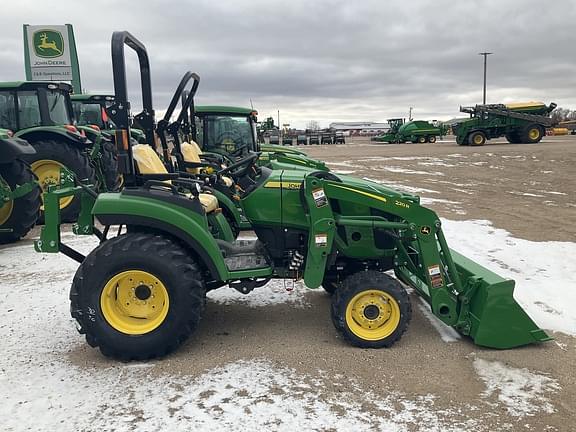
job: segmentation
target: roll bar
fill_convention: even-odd
[[[116,134],[116,144],[118,152],[119,172],[125,175],[134,177],[135,172],[132,151],[130,143],[130,103],[128,99],[125,57],[125,44],[137,53],[139,62],[143,111],[134,116],[134,121],[144,130],[148,144],[155,146],[154,132],[155,126],[149,58],[144,44],[127,31],[117,31],[112,34],[111,46],[115,99],[114,103],[107,111],[117,127]]]
[[[162,146],[165,161],[170,161],[170,156],[168,146],[166,132],[170,133],[173,137],[174,149],[177,158],[181,155],[180,138],[178,133],[180,126],[184,123],[187,118],[189,109],[193,111],[194,101],[194,97],[198,89],[200,81],[199,75],[188,70],[182,78],[173,96],[163,119],[158,122],[157,130]],[[181,110],[176,121],[170,123],[170,119],[177,105],[180,100],[182,100],[182,105]],[[193,80],[191,89],[187,92],[186,89],[190,80]]]

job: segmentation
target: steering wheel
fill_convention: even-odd
[[[229,151],[229,156],[234,157],[241,156],[244,151],[248,146],[247,144],[243,144],[239,146],[234,150],[230,152]]]
[[[218,175],[223,175],[229,173],[234,177],[241,177],[245,175],[252,166],[255,161],[259,158],[261,152],[248,154],[248,156],[217,172]]]
[[[236,132],[236,134],[231,131],[224,131],[220,133],[216,139],[216,143],[225,145],[224,142],[225,140],[229,140],[235,143],[238,138],[238,134]]]

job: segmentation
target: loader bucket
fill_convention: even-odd
[[[470,299],[468,316],[470,325],[469,334],[477,345],[493,348],[502,349],[512,348],[537,342],[552,340],[544,331],[537,326],[513,297],[515,281],[508,279],[504,279],[491,271],[456,252],[452,250],[450,252],[463,285],[476,283],[476,287]]]

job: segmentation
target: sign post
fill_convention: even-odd
[[[72,25],[33,25],[23,24],[26,79],[34,81],[68,81],[72,83],[74,93],[81,93],[81,86],[79,66]]]

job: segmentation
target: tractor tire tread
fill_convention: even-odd
[[[61,163],[69,169],[74,172],[78,179],[87,179],[91,183],[95,183],[95,170],[90,161],[89,157],[76,147],[65,142],[60,142],[52,140],[38,140],[31,143],[37,153],[26,158],[29,163],[43,159],[50,159]],[[76,196],[69,205],[61,210],[61,218],[62,222],[76,222],[81,208],[81,203],[80,196]],[[43,212],[40,213],[40,221],[43,221]]]
[[[2,228],[10,228],[13,232],[0,232],[0,244],[5,244],[14,242],[25,236],[34,226],[39,216],[41,204],[41,188],[37,186],[27,194],[13,201],[13,206],[12,213],[8,219],[2,226]],[[13,187],[35,181],[36,177],[27,163],[18,158],[10,163],[0,165],[0,174],[9,185]]]
[[[400,339],[407,329],[412,316],[412,308],[409,296],[402,284],[388,274],[373,270],[368,270],[355,273],[347,277],[332,297],[331,310],[331,318],[334,326],[346,341],[353,346],[364,348],[389,348]],[[348,328],[345,321],[345,313],[348,302],[351,298],[367,287],[375,288],[380,287],[393,296],[398,303],[401,312],[400,321],[397,327],[392,334],[384,339],[377,341],[371,341],[362,339],[353,334]]]
[[[98,347],[104,356],[124,361],[137,360],[146,360],[165,356],[179,347],[192,333],[198,326],[206,305],[205,290],[200,267],[183,247],[173,239],[156,234],[140,232],[130,232],[105,241],[89,254],[77,270],[70,292],[70,314],[78,323],[80,333],[85,335],[87,343],[92,347]],[[95,280],[106,278],[106,268],[113,267],[115,262],[122,260],[126,261],[143,259],[147,256],[155,258],[157,266],[161,262],[168,269],[166,274],[171,274],[172,289],[167,287],[170,297],[176,293],[178,301],[170,301],[170,309],[164,322],[149,334],[156,333],[154,344],[118,343],[117,334],[124,335],[111,328],[102,315],[100,304],[95,305],[87,299],[93,290],[100,299],[101,288]],[[168,319],[176,323],[171,329],[163,328]],[[113,338],[107,337],[109,332],[116,333]],[[131,341],[134,337],[125,337],[123,341]],[[102,331],[102,326],[107,327],[107,331]]]

